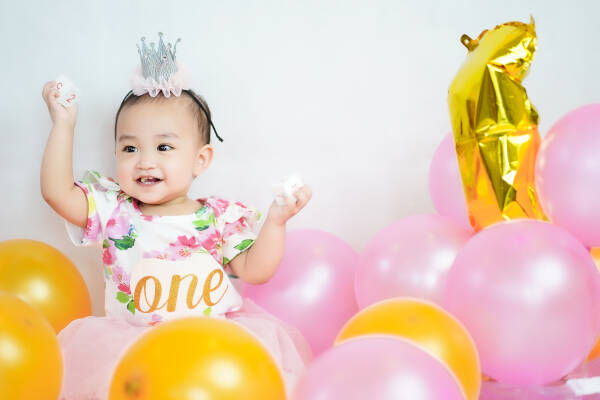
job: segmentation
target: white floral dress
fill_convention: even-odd
[[[238,290],[239,282],[227,265],[231,259],[253,245],[261,216],[259,212],[241,203],[214,197],[197,199],[200,208],[193,214],[172,216],[147,216],[141,212],[138,201],[123,192],[115,181],[94,171],[87,171],[76,184],[85,192],[88,202],[88,223],[85,229],[66,223],[69,236],[75,245],[94,246],[101,247],[105,281],[105,317],[88,317],[74,321],[59,333],[59,339],[65,360],[65,374],[61,399],[106,399],[111,376],[121,354],[142,334],[155,325],[166,320],[193,315],[226,318],[240,324],[252,332],[268,348],[281,369],[289,391],[311,357],[309,347],[299,332],[267,313],[249,300],[241,297]]]

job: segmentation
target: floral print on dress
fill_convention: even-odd
[[[105,234],[117,249],[122,250],[126,250],[134,246],[137,235],[135,231],[135,227],[131,224],[131,218],[125,215],[119,215],[114,218],[109,219],[106,225]]]
[[[115,266],[112,270],[112,280],[117,286],[118,290],[116,294],[116,299],[121,303],[125,304],[128,311],[135,315],[135,305],[133,301],[133,298],[129,284],[130,282],[130,277],[120,266]]]
[[[131,222],[131,218],[126,215],[119,214],[114,217],[109,219],[106,224],[105,233],[106,238],[103,243],[103,261],[107,267],[116,263],[116,252],[132,248],[135,244],[135,240],[137,236],[134,225]],[[116,298],[119,302],[124,304],[126,308],[130,313],[135,314],[135,306],[129,283],[130,276],[125,272],[121,266],[115,265],[111,270],[112,281],[117,285]]]
[[[124,316],[147,325],[156,325],[164,319],[158,313],[146,314],[137,311],[134,301],[135,288],[130,287],[131,270],[138,261],[145,258],[154,258],[172,262],[187,259],[194,253],[208,253],[222,268],[230,270],[228,264],[235,256],[251,247],[256,237],[260,213],[240,202],[233,202],[216,197],[198,199],[200,206],[196,213],[180,216],[144,216],[135,200],[122,191],[115,181],[94,171],[87,171],[81,179],[75,183],[83,189],[88,201],[88,220],[86,228],[79,228],[67,223],[69,234],[75,245],[96,245],[101,247],[105,279],[105,308],[108,315]],[[210,306],[198,312],[211,317],[215,312]]]
[[[144,258],[155,258],[174,261],[190,257],[192,253],[196,252],[199,253],[204,253],[208,252],[202,245],[202,244],[197,237],[178,236],[176,242],[169,243],[167,248],[164,250],[154,250],[142,253]]]
[[[79,185],[85,194],[88,201],[88,216],[87,225],[85,229],[85,235],[82,239],[82,243],[96,243],[101,233],[101,224],[99,216],[96,210],[96,205],[93,197],[89,195],[91,189],[88,184],[80,183]]]
[[[195,212],[195,218],[193,222],[195,229],[201,232],[206,230],[212,227],[216,227],[216,216],[214,212],[210,212],[208,205],[203,205],[200,209]]]

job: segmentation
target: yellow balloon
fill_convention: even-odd
[[[479,358],[474,342],[467,330],[451,315],[433,303],[413,298],[393,298],[374,304],[362,310],[349,320],[337,336],[335,344],[358,336],[375,334],[396,335],[413,341],[449,367],[459,382],[467,400],[478,400],[481,383],[481,370]]]
[[[590,253],[592,256],[596,265],[598,270],[600,271],[600,247],[594,247],[590,249]]]
[[[50,245],[37,241],[25,239],[16,239],[0,242],[0,290],[13,294],[37,308],[48,320],[57,333],[73,320],[91,315],[91,301],[87,287],[81,275],[73,263],[62,253]]]
[[[600,337],[596,342],[595,346],[589,354],[587,358],[587,362],[588,361],[598,358],[600,355]]]
[[[0,292],[0,399],[36,400],[57,400],[61,389],[63,368],[62,357],[56,335],[52,327],[40,312],[30,305],[10,293]]]
[[[183,400],[206,399],[223,400],[244,399],[285,400],[285,388],[278,368],[268,352],[252,334],[232,322],[215,318],[191,317],[177,319],[164,323],[149,331],[130,347],[119,362],[113,376],[110,391],[110,400]]]

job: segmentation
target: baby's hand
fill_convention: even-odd
[[[49,81],[43,86],[42,96],[48,108],[52,120],[54,124],[61,123],[66,123],[74,127],[77,117],[78,106],[75,104],[69,107],[65,107],[58,102],[59,92],[58,88],[56,86],[56,81]]]
[[[287,221],[287,220],[299,212],[308,202],[312,196],[312,192],[309,186],[304,185],[294,191],[293,194],[297,200],[295,201],[287,197],[285,199],[285,203],[279,205],[275,200],[271,205],[266,219],[278,224],[284,225]]]

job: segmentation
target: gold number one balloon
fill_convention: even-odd
[[[521,83],[529,68],[536,48],[535,24],[532,18],[529,24],[518,22],[509,22],[483,32],[474,40],[465,35],[460,40],[468,48],[468,56],[455,77],[449,89],[448,101],[458,160],[471,224],[477,231],[498,221],[520,218],[546,219],[538,200],[534,183],[535,156],[541,140],[538,131],[538,115]]]

